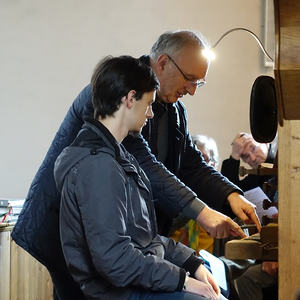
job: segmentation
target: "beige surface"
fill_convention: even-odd
[[[0,284],[0,300],[9,300],[10,298],[10,291],[9,287],[10,279],[10,231],[0,231]]]
[[[264,11],[264,0],[223,0],[189,0],[185,1],[163,0],[142,1],[138,0],[92,0],[88,1],[70,0],[39,1],[35,0],[6,1],[2,0],[0,12],[1,43],[0,66],[0,117],[1,139],[0,155],[1,159],[0,188],[0,197],[25,197],[31,182],[48,149],[49,145],[74,98],[90,80],[93,69],[100,58],[109,54],[116,55],[127,54],[138,56],[148,52],[158,35],[167,30],[188,28],[200,31],[213,43],[229,28],[243,26],[251,29],[263,39]],[[244,32],[235,32],[225,38],[219,45],[216,52],[217,58],[211,66],[207,80],[207,85],[198,90],[193,98],[188,96],[182,98],[188,109],[190,130],[192,134],[201,133],[215,137],[222,158],[226,158],[231,149],[230,143],[238,131],[249,131],[249,107],[251,86],[257,76],[272,71],[263,67],[263,58],[258,46],[253,38]]]
[[[25,251],[14,243],[10,238],[10,231],[6,231],[2,228],[0,231],[0,268],[1,272],[0,283],[0,300],[48,300],[52,299],[52,283],[48,272],[45,267],[41,265],[41,264]]]
[[[299,254],[300,244],[300,203],[299,199],[300,191],[300,121],[284,121],[284,126],[279,131],[279,218],[279,300],[295,299],[296,292],[300,289],[300,258]]]

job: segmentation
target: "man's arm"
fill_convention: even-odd
[[[157,161],[155,157],[151,152],[146,142],[141,135],[139,135],[134,137],[129,135],[123,142],[123,144],[130,153],[133,154],[145,172],[149,179],[152,187],[154,198],[160,200],[160,207],[169,217],[174,218],[180,213],[189,218],[197,220],[203,227],[213,237],[223,238],[231,235],[244,237],[244,233],[236,223],[226,216],[210,208],[200,200],[192,190],[185,185],[174,175],[165,168],[164,165]]]
[[[182,162],[180,175],[180,179],[187,185],[206,203],[211,207],[221,212],[229,204],[233,213],[245,222],[254,222],[259,230],[260,230],[260,224],[256,212],[255,207],[242,196],[243,192],[215,169],[207,165],[200,152],[193,143],[187,128],[185,133],[186,139],[185,150],[182,155]],[[184,106],[179,100],[178,107],[183,117],[184,115],[183,121],[187,119],[186,111]]]

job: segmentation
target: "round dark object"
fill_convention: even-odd
[[[275,86],[275,81],[273,77],[267,76],[259,76],[255,81],[252,87],[251,95],[250,100],[250,123],[251,133],[253,137],[257,142],[262,143],[268,143],[273,141],[276,135],[277,131],[277,126],[278,122],[277,117],[277,106]]]

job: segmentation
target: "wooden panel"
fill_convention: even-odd
[[[10,298],[10,291],[9,287],[10,279],[10,231],[0,231],[0,284],[0,300],[9,300]]]
[[[279,128],[279,148],[278,150],[279,158],[278,162],[279,166],[278,171],[279,179],[279,300],[296,299],[296,294],[300,287],[300,258],[299,254],[300,244],[300,187],[300,121],[284,121],[284,126]]]
[[[11,245],[11,283],[10,288],[11,300],[43,300],[52,299],[52,282],[49,274],[46,268],[42,265],[29,254],[20,247],[14,242],[12,240]]]
[[[275,53],[275,69],[276,91],[279,109],[280,122],[282,125],[282,118],[289,120],[300,120],[300,107],[299,103],[300,87],[300,5],[300,0],[274,0],[275,20],[275,38],[276,42]]]

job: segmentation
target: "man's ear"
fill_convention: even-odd
[[[156,63],[156,72],[159,74],[161,74],[165,68],[166,64],[167,63],[169,59],[167,55],[166,54],[162,54],[157,58]]]
[[[134,90],[130,90],[125,98],[125,96],[123,97],[124,99],[124,101],[127,107],[130,108],[131,108],[136,100],[135,97],[136,91]]]

